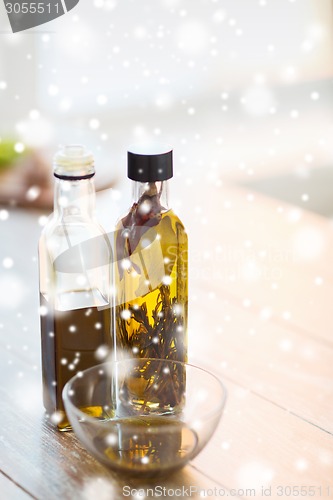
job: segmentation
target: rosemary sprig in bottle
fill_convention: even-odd
[[[155,183],[147,183],[147,188],[138,201],[134,203],[129,213],[121,222],[121,228],[118,232],[116,241],[119,281],[119,287],[122,291],[117,309],[117,343],[124,349],[131,350],[134,355],[143,358],[170,359],[176,361],[186,361],[186,352],[185,311],[188,303],[180,303],[180,282],[188,277],[182,274],[179,263],[180,257],[177,253],[179,249],[179,235],[184,230],[178,218],[170,211],[161,206],[159,191]],[[145,370],[141,370],[137,375],[142,381],[141,387],[142,391],[141,404],[145,404],[149,410],[154,407],[172,408],[179,407],[183,401],[185,389],[185,372],[183,367],[177,363],[173,364],[172,371],[169,378],[162,372],[157,372],[147,363]],[[136,288],[133,293],[133,275],[137,276]],[[155,234],[155,240],[151,242],[148,237]],[[122,265],[124,258],[128,262],[124,269]],[[155,280],[155,285],[151,284]]]

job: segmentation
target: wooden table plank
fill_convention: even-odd
[[[268,472],[273,466],[275,482],[270,485],[287,484],[291,481],[301,481],[305,484],[325,485],[333,473],[333,437],[310,424],[299,419],[295,416],[232,383],[227,382],[229,394],[226,413],[216,434],[206,450],[194,460],[194,465],[199,471],[188,467],[174,478],[162,483],[171,487],[182,485],[194,485],[203,489],[213,488],[226,483],[229,489],[242,489],[253,486],[245,481],[253,471],[260,476],[270,477]],[[129,484],[134,488],[146,487],[152,483],[126,481],[109,472],[89,455],[76,440],[73,434],[61,434],[51,429],[42,421],[40,404],[17,404],[17,388],[29,395],[37,389],[35,372],[31,375],[22,371],[23,375],[14,378],[18,363],[10,375],[15,382],[10,390],[12,397],[1,391],[4,412],[6,416],[2,423],[4,433],[3,441],[5,452],[1,465],[8,475],[21,484],[37,498],[60,498],[82,498],[92,488],[99,488],[120,495],[122,486]],[[304,480],[303,461],[309,469]],[[39,453],[31,453],[36,447],[38,442]],[[202,475],[203,470],[210,479]],[[211,363],[207,363],[208,368],[212,369]],[[11,436],[9,441],[4,436]],[[310,443],[316,443],[315,447]]]
[[[228,402],[224,416],[213,439],[193,463],[202,469],[209,462],[210,477],[214,480],[223,477],[228,478],[229,487],[238,490],[255,489],[256,495],[242,495],[246,498],[261,497],[261,486],[272,488],[270,499],[280,498],[276,487],[292,485],[315,486],[317,493],[322,487],[322,496],[326,498],[328,485],[333,497],[333,436],[323,432],[319,429],[284,410],[262,399],[248,390],[224,379],[228,390]],[[212,361],[207,359],[206,366],[211,369]],[[286,494],[281,498],[287,498]],[[321,498],[318,494],[315,498]]]
[[[234,233],[226,233],[225,238],[228,242],[226,251],[230,257],[225,259],[217,255],[210,259],[202,257],[206,276],[200,273],[199,280],[194,273],[193,285],[199,287],[210,284],[210,289],[221,296],[237,298],[241,302],[245,300],[250,302],[260,308],[270,308],[272,318],[281,321],[287,314],[290,324],[302,331],[307,335],[320,338],[333,345],[333,311],[331,304],[333,293],[333,283],[323,278],[323,273],[319,270],[299,262],[279,262],[273,260],[279,258],[277,253],[269,250],[264,254],[264,249],[252,241],[250,248],[245,248],[246,240],[241,236]],[[195,266],[195,262],[190,260],[191,267]],[[234,259],[239,254],[239,259]]]
[[[199,199],[198,208],[200,212],[197,218],[190,215],[184,206],[190,239],[190,287],[197,288],[210,284],[212,293],[221,296],[231,294],[242,300],[248,300],[264,309],[270,308],[273,317],[280,319],[286,314],[290,316],[290,322],[305,333],[333,343],[333,309],[331,305],[333,294],[333,268],[331,264],[333,252],[333,227],[329,220],[306,213],[302,219],[296,223],[291,223],[286,215],[277,213],[277,202],[256,194],[256,201],[249,203],[246,199],[247,191],[228,188],[219,191],[217,187],[203,185],[200,192],[202,197],[195,196],[197,186],[194,190],[194,199]],[[231,204],[229,209],[224,208],[224,202]],[[212,234],[212,228],[217,228],[216,233]],[[289,212],[296,209],[288,206]]]
[[[0,500],[31,500],[32,496],[23,490],[19,485],[15,483],[2,473],[0,471]]]
[[[208,295],[202,290],[192,307],[193,312],[191,322],[192,327],[190,331],[191,354],[201,360],[210,359],[213,367],[219,367],[224,375],[229,377],[267,399],[328,431],[333,433],[333,348],[322,344],[291,329],[287,323],[283,326],[278,326],[264,320],[249,310],[226,302],[222,303],[218,299],[206,301],[205,309],[201,310],[197,305],[203,302]],[[212,329],[207,326],[207,318],[219,317]]]

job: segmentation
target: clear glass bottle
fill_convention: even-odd
[[[52,421],[57,424],[59,430],[71,430],[65,414],[62,399],[62,390],[67,381],[76,373],[97,364],[101,354],[113,349],[112,310],[110,296],[112,272],[112,250],[106,234],[94,217],[95,201],[94,177],[94,157],[81,146],[74,145],[65,147],[56,154],[54,161],[55,189],[54,194],[54,210],[43,230],[39,244],[42,364],[44,406]],[[88,413],[99,414],[104,410],[97,408],[87,408]]]
[[[160,147],[152,151],[133,149],[128,152],[128,177],[133,180],[133,203],[127,215],[119,221],[117,226],[115,248],[116,267],[115,271],[116,287],[116,329],[117,347],[133,356],[144,358],[160,358],[186,362],[187,357],[188,259],[188,245],[187,234],[181,221],[168,205],[168,180],[173,176],[172,150]],[[145,401],[144,389],[152,380],[148,362],[146,370],[139,373],[133,384],[141,396],[137,397],[137,404],[145,403],[150,410],[162,407],[166,410],[181,406],[185,388],[185,373],[180,364],[174,364],[173,384],[164,385],[158,382],[163,374],[153,374],[153,380],[157,388],[154,401]]]

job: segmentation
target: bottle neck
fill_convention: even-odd
[[[135,181],[133,181],[133,203],[140,203],[140,201],[148,198],[152,198],[157,199],[161,207],[161,211],[167,210],[169,208],[168,201],[168,181],[164,181],[148,182],[144,183]]]
[[[95,190],[93,178],[77,180],[66,180],[55,178],[54,201],[54,214],[62,217],[67,216],[80,216],[92,218],[94,216],[95,206]]]

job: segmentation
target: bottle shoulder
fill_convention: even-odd
[[[178,226],[178,228],[184,230],[186,233],[185,227],[182,221],[178,215],[174,212],[172,208],[168,208],[160,212],[160,221],[161,221],[165,219],[169,219],[172,224]],[[127,213],[119,218],[116,224],[115,228],[119,230],[119,229],[123,229],[129,226],[127,226],[125,221],[127,221],[131,212],[131,208]],[[133,226],[134,225],[132,220],[131,222]],[[148,223],[147,226],[149,225]]]
[[[174,209],[170,209],[165,212],[165,216],[170,218],[173,223],[176,224],[186,232],[184,224],[180,218],[173,210]]]
[[[88,233],[93,233],[97,235],[106,235],[107,233],[98,221],[94,218],[74,217],[64,219],[57,217],[52,214],[43,228],[40,236],[46,238],[55,234],[61,234],[75,233],[80,232],[90,234]]]
[[[172,209],[168,209],[149,219],[144,224],[135,224],[135,218],[129,218],[130,213],[118,222],[115,233],[115,249],[116,253],[121,255],[129,250],[131,254],[137,250],[143,248],[151,251],[153,242],[161,247],[164,255],[169,247],[180,246],[186,251],[188,243],[187,234],[183,224],[178,216],[174,213]],[[151,241],[151,245],[146,244]]]
[[[79,249],[90,254],[101,253],[99,252],[110,254],[112,259],[112,248],[107,234],[100,224],[96,221],[92,220],[80,220],[68,222],[64,222],[58,218],[51,218],[44,227],[39,242],[39,254],[47,253],[53,259],[71,249],[75,252]]]

